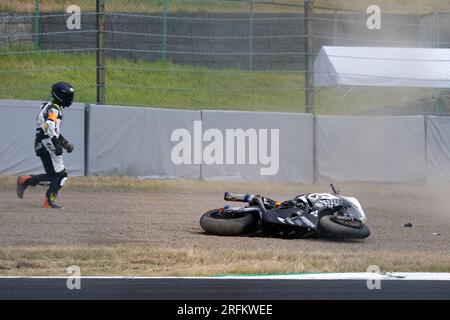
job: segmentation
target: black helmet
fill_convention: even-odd
[[[52,91],[51,93],[54,99],[63,107],[69,107],[72,103],[74,95],[74,90],[73,86],[66,82],[59,82],[54,84],[53,84],[51,89]]]

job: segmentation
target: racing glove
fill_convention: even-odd
[[[59,140],[60,142],[62,147],[69,153],[71,153],[75,147],[70,143],[61,135],[59,136]]]
[[[55,155],[58,156],[62,155],[63,151],[63,149],[61,143],[58,138],[57,139],[55,135],[51,140],[55,149]]]
[[[68,143],[63,146],[68,153],[71,153],[72,152],[74,148],[72,144]]]

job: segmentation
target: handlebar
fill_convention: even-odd
[[[262,196],[247,194],[236,194],[229,192],[225,192],[224,196],[224,200],[229,201],[244,202],[258,205],[258,206],[263,212],[267,212],[267,209],[264,203],[266,200],[269,204],[270,203],[276,204],[274,203],[276,202],[270,199],[261,197]]]
[[[250,202],[254,197],[253,195],[247,194],[236,194],[229,192],[225,192],[224,196],[224,200],[228,201],[245,202]]]

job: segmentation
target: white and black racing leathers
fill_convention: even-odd
[[[32,175],[27,184],[33,186],[38,185],[50,185],[47,196],[53,195],[55,197],[67,179],[67,172],[64,166],[62,155],[63,151],[63,146],[67,145],[68,141],[61,135],[61,126],[63,118],[62,107],[53,102],[49,102],[42,104],[37,117],[36,127],[35,148],[36,155],[41,159],[45,170],[45,174],[36,175]]]

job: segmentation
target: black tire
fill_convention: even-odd
[[[220,211],[224,209],[216,209],[207,212],[203,214],[200,220],[200,224],[203,229],[208,233],[216,235],[225,236],[238,236],[250,233],[256,231],[258,223],[258,218],[255,213],[247,213],[244,215],[233,218],[232,217],[226,218]]]
[[[370,235],[370,231],[368,227],[363,223],[360,224],[360,227],[353,227],[338,223],[332,220],[333,216],[329,215],[321,218],[320,222],[320,226],[325,230],[330,233],[338,237],[342,238],[346,238],[361,239],[366,238]]]

